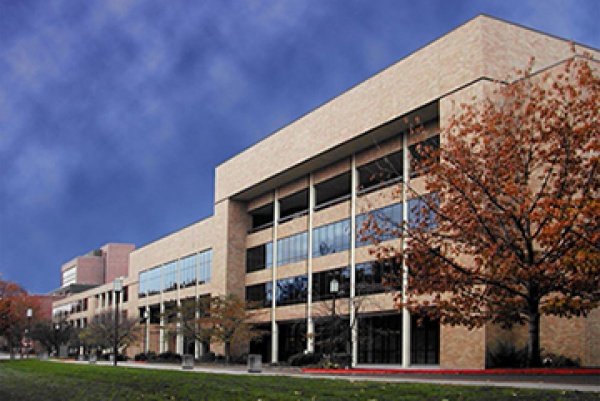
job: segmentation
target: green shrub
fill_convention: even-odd
[[[573,359],[569,357],[563,355],[551,353],[544,353],[542,356],[543,367],[580,367],[581,363],[579,359]]]
[[[156,359],[157,362],[168,363],[181,363],[182,359],[181,355],[177,353],[171,351],[167,351],[158,355]]]
[[[513,344],[499,341],[493,350],[488,350],[486,357],[486,368],[521,368],[527,366],[527,348],[516,349],[516,348]]]

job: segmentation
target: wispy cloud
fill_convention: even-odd
[[[213,168],[219,163],[479,13],[484,12],[598,46],[600,35],[595,17],[599,2],[587,1],[474,1],[466,2],[377,0],[291,1],[287,0],[205,1],[147,1],[129,0],[85,1],[59,0],[32,2],[3,2],[0,8],[0,270],[17,277],[20,270],[45,267],[48,276],[55,276],[59,264],[104,242],[119,240],[142,244],[212,212]],[[49,288],[38,282],[35,289]],[[34,244],[40,252],[29,252]]]

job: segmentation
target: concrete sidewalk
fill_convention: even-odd
[[[268,376],[282,376],[336,380],[359,381],[370,381],[396,383],[417,383],[447,385],[504,387],[515,388],[591,392],[600,393],[600,375],[595,374],[585,375],[568,375],[562,374],[558,375],[490,374],[481,375],[473,374],[466,375],[454,374],[389,374],[353,374],[351,370],[341,370],[337,373],[330,371],[326,373],[304,372],[299,368],[263,365],[261,373],[249,373],[245,365],[228,365],[196,364],[193,369],[185,370],[178,364],[142,363],[130,362],[118,362],[117,368],[153,369],[177,371],[192,373]],[[69,360],[60,361],[51,359],[50,361],[80,364],[89,364],[89,362]],[[107,366],[112,366],[112,362],[100,361],[96,365]]]

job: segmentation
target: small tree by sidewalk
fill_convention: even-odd
[[[70,324],[65,321],[57,322],[56,323],[49,320],[45,320],[36,323],[32,329],[32,338],[50,354],[54,351],[58,353],[61,345],[66,345],[79,341],[79,331]]]
[[[115,339],[115,315],[114,311],[106,311],[95,315],[91,322],[80,332],[78,338],[87,349],[92,350],[100,350],[104,351],[112,349]],[[139,341],[140,334],[141,334],[137,319],[133,318],[128,318],[121,315],[119,321],[116,332],[117,345],[120,350]]]
[[[208,343],[213,342],[224,345],[224,355],[227,363],[231,362],[231,350],[233,345],[245,343],[262,337],[263,333],[252,323],[252,319],[255,314],[252,310],[251,304],[229,293],[225,296],[203,297],[182,302],[180,306],[175,306],[174,310],[165,312],[171,320],[166,326],[168,335],[174,335],[181,334],[186,338],[194,339],[202,343]]]

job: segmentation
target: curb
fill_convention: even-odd
[[[567,375],[571,376],[576,375],[600,375],[600,368],[580,368],[572,369],[564,368],[556,369],[548,368],[526,369],[368,369],[364,368],[344,369],[331,369],[305,368],[301,370],[303,373],[318,374],[353,375],[449,375]]]

